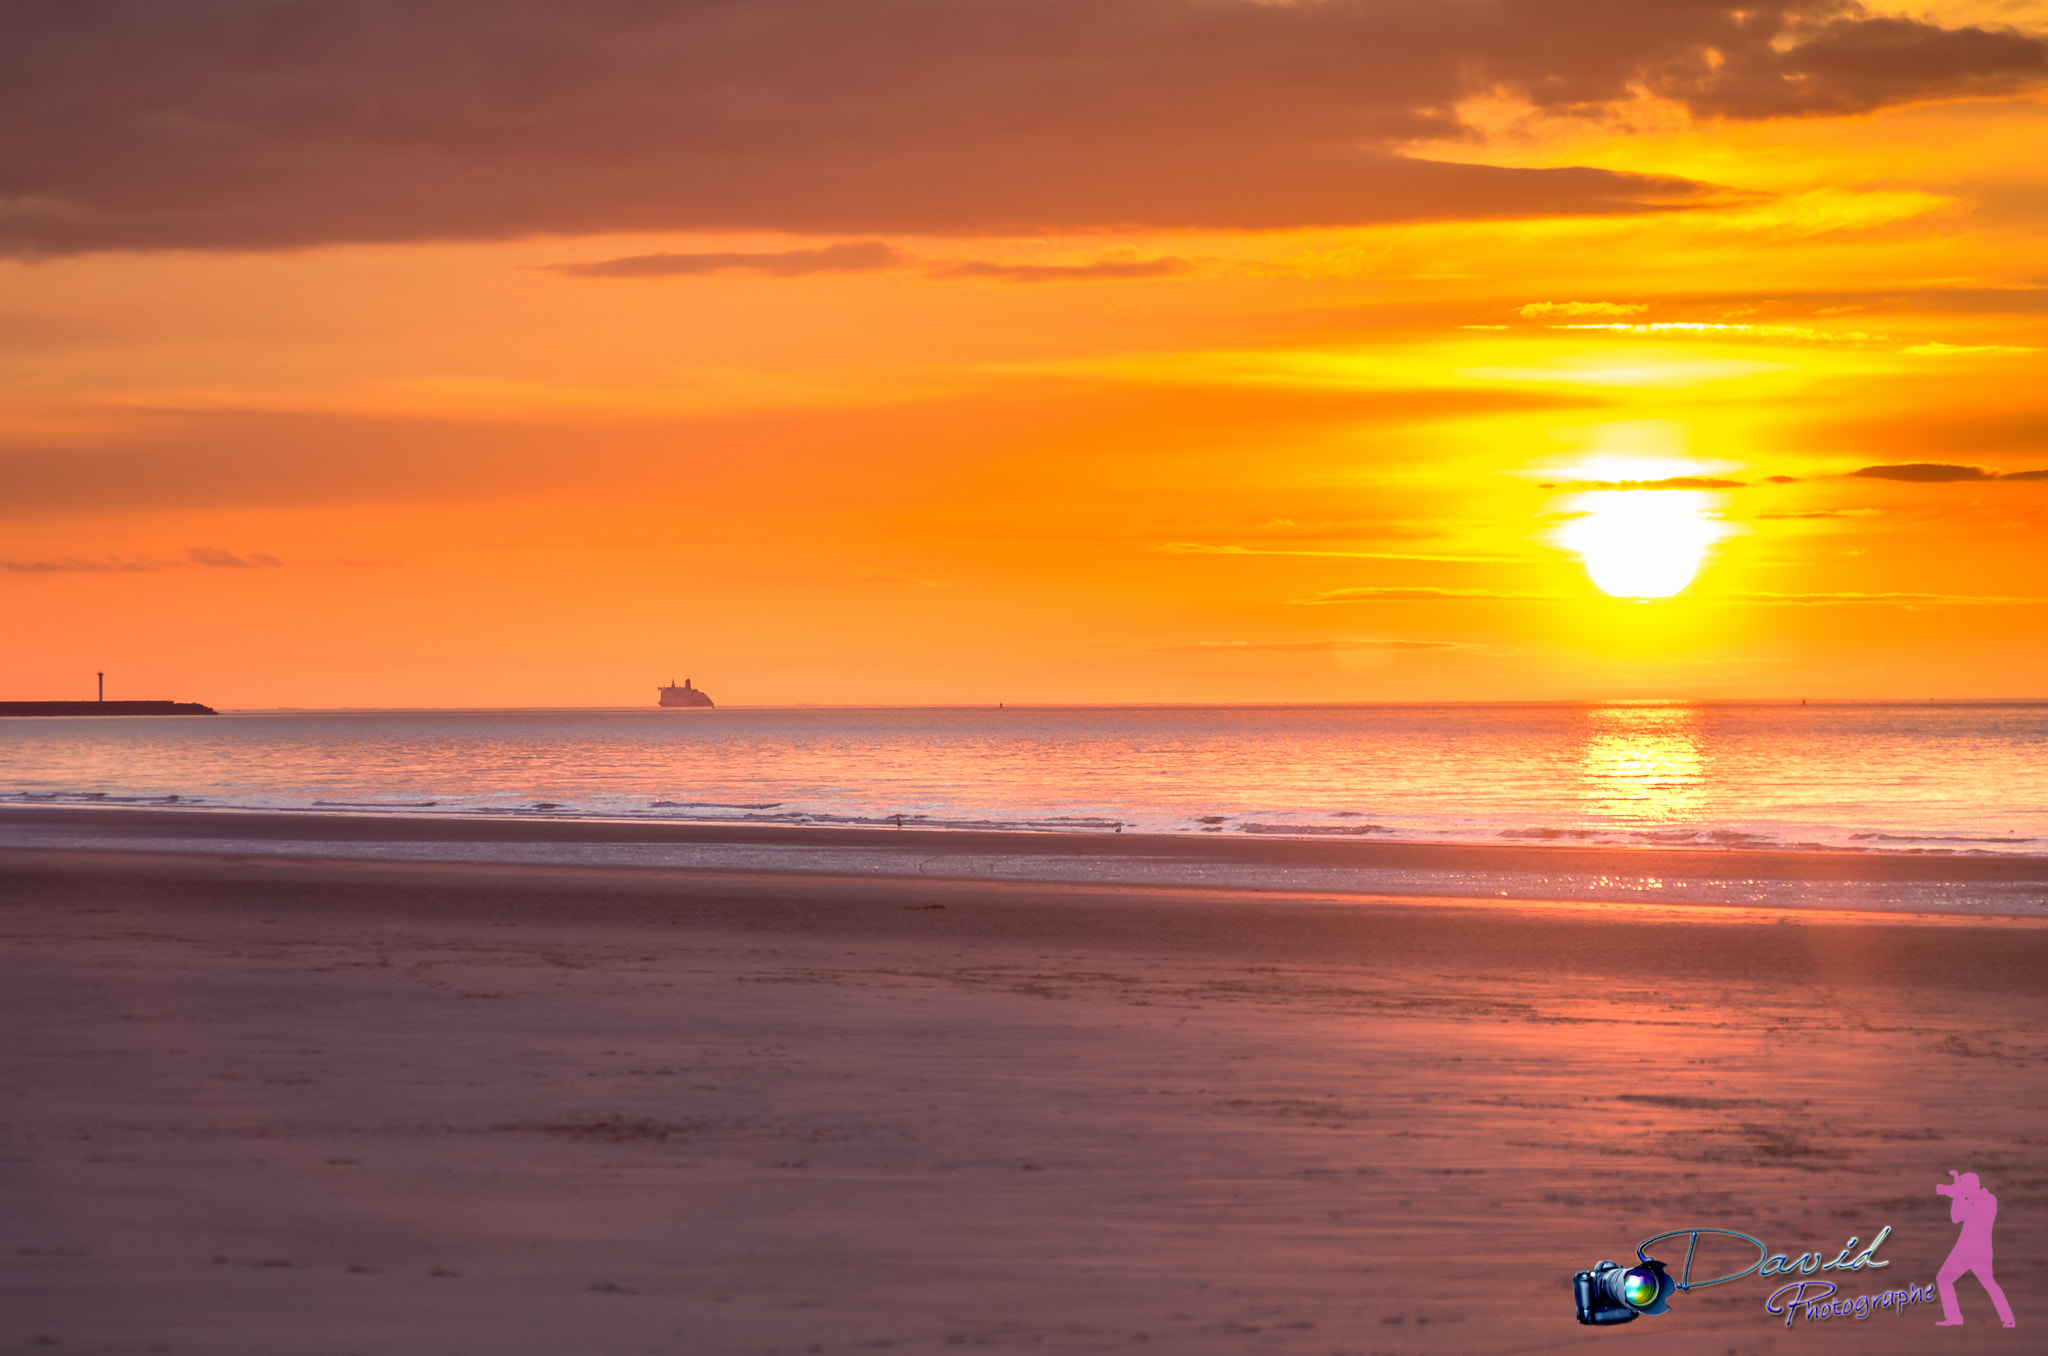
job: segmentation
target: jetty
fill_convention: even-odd
[[[96,674],[98,681],[98,700],[91,701],[0,702],[0,717],[67,716],[122,716],[211,715],[219,714],[212,708],[199,703],[152,700],[106,701],[104,694],[104,671]]]
[[[151,700],[103,701],[82,701],[0,702],[0,717],[29,716],[144,716],[167,715],[216,715],[215,709],[199,703]]]

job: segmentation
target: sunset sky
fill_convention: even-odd
[[[2048,0],[1963,0],[1896,11],[1833,0],[818,0],[320,3],[19,0],[0,67],[0,699],[135,696],[237,707],[643,705],[687,675],[725,704],[2048,696]]]

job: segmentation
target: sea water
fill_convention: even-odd
[[[2048,852],[2048,703],[1657,703],[1241,707],[790,708],[229,712],[213,717],[25,718],[0,721],[0,803],[83,804],[477,817],[500,816],[1319,838],[1389,841],[1744,848],[1798,847],[1955,854]]]

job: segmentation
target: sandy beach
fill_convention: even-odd
[[[929,877],[263,854],[244,853],[7,846],[0,859],[0,1348],[122,1353],[786,1353],[991,1347],[1080,1352],[1510,1353],[1629,1346],[1676,1353],[2022,1351],[1971,1279],[1960,1286],[1967,1327],[1936,1330],[1934,1304],[1787,1327],[1757,1277],[1679,1297],[1668,1314],[1607,1331],[1572,1322],[1570,1273],[1667,1229],[1736,1228],[1787,1254],[1836,1251],[1889,1225],[1888,1269],[1839,1274],[1844,1297],[1930,1282],[1956,1234],[1934,1184],[1971,1169],[1999,1196],[1998,1274],[2025,1330],[2048,1320],[2048,1133],[2048,926],[2026,917],[1638,905],[946,878],[944,842]],[[1306,861],[1347,844],[1242,844]],[[1980,869],[2039,880],[2039,859],[2001,859]],[[174,814],[134,833],[219,833]]]

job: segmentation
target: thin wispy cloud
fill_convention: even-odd
[[[2034,347],[1987,344],[1983,345],[1959,345],[1935,341],[1900,349],[1903,354],[1922,356],[1946,356],[1964,354],[2018,354],[2038,352]]]
[[[1690,476],[1676,476],[1646,480],[1587,480],[1539,482],[1538,487],[1545,489],[1597,490],[1724,490],[1748,487],[1750,482],[1716,477]],[[1784,483],[1790,478],[1772,478]]]
[[[1188,653],[1297,652],[1306,653],[1329,652],[1400,652],[1465,648],[1454,641],[1382,639],[1331,639],[1318,641],[1288,642],[1203,641],[1157,647],[1160,653]]]
[[[586,263],[567,263],[550,266],[550,271],[577,278],[646,279],[740,273],[782,278],[802,277],[816,274],[874,272],[898,268],[906,262],[902,253],[884,242],[865,241],[775,252],[654,253]]]
[[[1281,547],[1250,547],[1242,545],[1188,542],[1169,542],[1152,546],[1151,550],[1166,554],[1189,555],[1260,556],[1326,558],[1399,562],[1448,563],[1516,563],[1528,558],[1515,556],[1405,552],[1379,552]]]
[[[68,556],[33,560],[0,560],[0,570],[28,574],[127,574],[155,572],[162,569],[194,567],[236,569],[278,568],[285,563],[268,553],[235,554],[218,548],[193,547],[187,549],[183,562],[158,562],[130,559],[87,559]]]
[[[1587,331],[1680,339],[1704,336],[1810,344],[1845,344],[1866,345],[1884,341],[1885,335],[1862,330],[1850,331],[1824,330],[1806,326],[1733,322],[1670,321],[1666,322],[1576,322],[1552,325],[1548,328],[1564,331]]]
[[[862,241],[770,252],[652,253],[597,261],[550,264],[546,270],[570,277],[609,279],[655,279],[741,275],[781,278],[903,270],[917,262],[895,247],[880,241]],[[1192,272],[1193,264],[1179,257],[1161,257],[1149,259],[1106,259],[1076,264],[1013,263],[971,259],[940,263],[928,270],[927,277],[1028,284],[1130,281],[1176,276]]]
[[[2048,285],[2012,283],[1994,287],[1903,282],[1893,287],[1832,291],[1775,289],[1767,293],[1743,290],[1708,292],[1677,290],[1657,293],[1650,304],[1665,314],[1687,313],[1721,322],[1741,321],[1769,331],[1776,319],[1892,316],[1903,315],[2032,315],[2048,311]],[[1947,351],[1959,351],[1959,346],[1949,346]]]
[[[1520,307],[1517,313],[1526,318],[1603,316],[1630,317],[1643,313],[1650,309],[1645,303],[1619,303],[1603,301],[1532,302]]]
[[[211,568],[241,569],[282,567],[283,562],[274,556],[263,553],[251,553],[243,557],[218,548],[202,547],[192,547],[187,549],[187,559],[194,565]]]
[[[11,572],[33,574],[92,574],[149,572],[158,567],[139,561],[85,560],[69,557],[60,557],[55,559],[35,560],[0,560],[0,568]]]
[[[977,279],[1016,283],[1071,283],[1138,280],[1183,275],[1194,268],[1189,261],[1174,256],[1134,261],[1110,260],[1073,265],[1008,264],[969,260],[937,270],[937,277]]]
[[[1299,605],[1314,605],[1406,601],[1556,601],[1545,595],[1503,593],[1489,590],[1404,587],[1360,587],[1333,590],[1308,598],[1289,600]]]
[[[2048,598],[1904,592],[1815,592],[1811,593],[1746,593],[1706,595],[1708,601],[1743,603],[1812,605],[1841,604],[1860,605],[1881,604],[1904,605],[1970,605],[2021,606],[2048,603]]]

